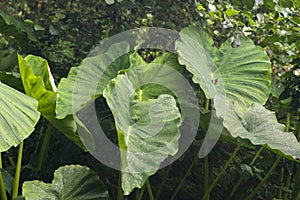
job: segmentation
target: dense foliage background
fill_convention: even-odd
[[[72,66],[76,66],[86,57],[90,50],[102,40],[123,31],[138,27],[150,26],[167,28],[179,31],[190,24],[197,24],[205,28],[214,39],[216,47],[229,38],[232,38],[233,44],[238,46],[240,37],[245,35],[251,38],[255,44],[264,48],[272,62],[272,91],[266,106],[276,112],[277,120],[285,124],[288,118],[290,122],[290,130],[300,139],[300,93],[299,89],[300,83],[300,0],[201,0],[197,1],[189,0],[120,0],[116,1],[92,0],[87,1],[81,0],[52,0],[26,1],[6,0],[0,3],[1,11],[24,23],[26,27],[34,33],[34,37],[20,35],[12,37],[0,30],[0,54],[0,71],[18,72],[17,63],[17,53],[22,55],[33,54],[43,57],[48,61],[56,82],[67,75]],[[46,159],[41,170],[36,169],[39,151],[45,132],[47,120],[41,120],[30,138],[26,142],[24,153],[21,180],[41,179],[48,182],[52,180],[53,171],[62,165],[74,163],[86,165],[95,170],[107,187],[112,199],[116,199],[118,184],[118,172],[108,168],[97,161],[88,153],[83,151],[61,134],[52,134],[51,141]],[[190,148],[180,159],[170,166],[161,170],[151,178],[152,187],[156,194],[160,193],[160,199],[170,199],[178,185],[182,184],[175,199],[199,199],[204,193],[204,161],[196,158],[205,132],[206,124],[200,124],[199,134]],[[265,149],[261,153],[254,164],[250,161],[260,148],[249,145],[241,148],[227,172],[222,177],[211,194],[211,199],[222,199],[227,197],[239,180],[240,176],[244,177],[234,195],[231,199],[240,199],[254,189],[264,178],[277,159],[277,155]],[[255,199],[290,199],[292,192],[300,191],[300,166],[294,162],[283,158],[279,164],[257,193]],[[209,181],[213,180],[222,168],[235,147],[231,141],[221,140],[209,155]],[[13,148],[3,155],[3,165],[8,174],[13,174],[18,150]],[[147,59],[152,60],[156,55],[150,49],[140,53]],[[199,91],[199,104],[203,106],[205,102],[203,92]],[[184,178],[186,172],[191,165],[190,173]],[[107,107],[100,108],[109,112]],[[128,199],[134,199],[133,193]],[[108,131],[114,133],[109,126]]]

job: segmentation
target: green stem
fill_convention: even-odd
[[[46,158],[49,145],[52,133],[53,127],[51,124],[48,124],[48,125],[45,135],[43,139],[42,145],[41,147],[39,156],[37,164],[37,169],[39,173],[43,167],[43,165],[45,161]]]
[[[279,157],[272,166],[271,168],[266,175],[262,180],[256,187],[256,188],[252,190],[252,192],[243,200],[252,200],[255,195],[263,185],[268,179],[276,168],[280,161],[281,161],[281,157]]]
[[[7,200],[7,198],[5,186],[2,175],[2,157],[0,152],[0,186],[1,200]]]
[[[118,187],[117,196],[117,200],[124,200],[124,197],[122,187],[122,172],[119,172],[119,180]]]
[[[279,199],[282,199],[282,195],[284,186],[286,186],[286,188],[289,188],[290,187],[291,175],[289,175],[286,181],[286,183],[284,183],[284,172],[285,170],[283,165],[282,167],[280,180],[281,182],[281,187],[279,191],[279,196],[278,194]],[[290,128],[290,117],[291,117],[290,113],[287,113],[286,122],[286,124],[285,131],[288,132]],[[283,199],[287,199],[287,197],[288,193],[286,192],[284,193],[284,197]]]
[[[213,182],[205,193],[203,197],[202,196],[202,200],[206,200],[211,191],[212,191],[217,184],[217,183],[231,163],[236,155],[242,144],[241,142],[240,142],[233,152],[230,157],[225,164],[221,171],[218,175],[214,180]]]
[[[18,195],[19,185],[21,169],[22,160],[24,144],[24,141],[22,141],[19,146],[19,150],[18,155],[16,168],[14,180],[13,187],[12,195],[12,199],[16,198]]]
[[[204,187],[205,191],[208,191],[209,187],[209,162],[208,155],[204,157]],[[209,200],[209,195],[211,194],[208,194],[207,198],[204,200]]]
[[[136,200],[142,200],[142,199],[146,186],[145,185],[141,188],[140,192],[137,193]]]
[[[167,180],[167,178],[171,169],[171,165],[169,165],[167,170],[163,178],[163,180],[160,185],[156,195],[155,199],[158,200],[161,192],[165,183]]]
[[[264,149],[264,148],[262,145],[260,148],[256,153],[250,164],[250,166],[253,166],[255,162],[261,153]]]
[[[228,200],[232,199],[233,196],[241,183],[245,177],[247,173],[245,172],[243,172],[238,181],[235,185],[229,196],[225,199]],[[249,165],[252,166],[253,166],[255,162],[263,150],[264,148],[262,145],[259,150],[256,153]]]
[[[300,190],[296,199],[299,200],[300,198]]]
[[[146,185],[150,200],[154,200],[154,196],[152,191],[151,186],[149,179],[149,177],[146,182]]]
[[[185,180],[189,174],[193,166],[197,160],[198,159],[198,155],[196,155],[196,156],[193,160],[189,167],[184,176],[181,180],[175,191],[172,196],[170,200],[174,200],[177,194],[180,190]]]
[[[209,187],[209,158],[207,154],[204,158],[204,187],[205,191],[208,191]],[[205,109],[208,110],[209,110],[209,101],[210,103],[209,99],[206,99],[205,105]],[[210,194],[208,194],[207,198],[204,200],[209,200],[209,198]]]
[[[289,175],[287,179],[285,184],[285,188],[290,189],[291,182],[292,178],[292,174],[293,173],[289,173]],[[288,197],[290,193],[289,193],[285,191],[284,195],[283,196],[283,200],[288,200],[289,198]],[[294,164],[293,166],[294,163],[291,163],[291,172],[292,172],[294,168]]]
[[[292,195],[291,199],[294,200],[299,200],[300,198],[300,166],[298,165],[297,164],[297,169],[294,180],[294,185],[292,190],[292,194],[290,195]]]
[[[287,113],[286,122],[286,124],[285,131],[288,132],[290,128],[290,113]]]
[[[284,185],[284,166],[281,167],[280,178],[280,188],[278,192],[278,199],[282,199],[282,192]]]

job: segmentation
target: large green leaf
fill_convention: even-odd
[[[119,70],[123,69],[127,69],[129,65],[128,55],[127,54],[129,50],[129,44],[126,42],[120,42],[112,45],[105,53],[101,53],[95,56],[86,58],[82,62],[78,67],[72,67],[69,73],[67,78],[62,78],[58,86],[58,95],[56,110],[57,118],[61,119],[69,115],[73,115],[85,106],[91,102],[97,97],[101,95],[104,89],[108,84],[110,80],[117,76]]]
[[[48,184],[41,181],[33,180],[35,181],[27,181],[23,183],[22,194],[26,199],[31,200],[49,199],[52,200],[95,200],[108,199],[108,192],[102,181],[99,178],[96,173],[87,167],[82,166],[78,165],[69,165],[58,168],[54,173],[54,178],[52,183]]]
[[[186,96],[185,92],[184,83],[184,78],[182,74],[184,68],[178,62],[177,55],[170,53],[165,53],[155,59],[151,63],[147,63],[137,54],[132,54],[130,57],[130,68],[126,72],[136,91],[141,97],[143,100],[157,98],[162,94],[167,94],[175,96],[181,100]]]
[[[255,145],[266,145],[272,150],[276,152],[280,151],[290,159],[300,159],[300,144],[294,134],[290,132],[284,132],[284,125],[278,123],[274,112],[272,112],[266,109],[261,105],[257,103],[254,104],[243,111],[236,109],[234,105],[230,101],[226,101],[224,106],[224,98],[217,95],[214,100],[214,104],[216,108],[217,114],[224,119],[223,124],[233,137],[239,137],[244,139],[248,139]],[[221,110],[225,109],[225,112],[221,111]]]
[[[243,37],[239,38],[240,44],[238,48],[233,48],[231,39],[229,39],[217,49],[209,35],[199,27],[191,26],[183,29],[180,33],[180,37],[176,42],[176,47],[179,54],[179,62],[186,66],[187,70],[193,74],[193,81],[199,84],[204,91],[207,98],[212,98],[217,94],[225,93],[227,97],[233,101],[238,106],[249,106],[255,102],[262,104],[264,104],[269,96],[271,80],[270,73],[270,63],[267,55],[262,48],[254,45],[253,42]]]
[[[175,155],[178,150],[178,142],[180,135],[179,127],[181,123],[181,117],[174,98],[169,95],[161,95],[156,99],[150,99],[143,101],[140,95],[136,93],[132,83],[126,75],[118,75],[117,78],[113,79],[104,91],[103,94],[114,116],[118,135],[119,146],[121,149],[122,175],[122,187],[126,196],[136,187],[141,188],[149,176],[155,173],[159,168],[161,163],[170,155]]]
[[[79,146],[84,149],[84,148],[79,137],[76,133],[76,124],[71,115],[63,119],[56,119],[55,114],[56,101],[57,95],[55,91],[56,87],[50,69],[46,60],[40,57],[32,55],[28,55],[24,60],[22,56],[18,55],[19,67],[22,81],[26,94],[38,100],[38,109],[47,120],[55,127],[62,132],[65,136],[71,140]]]
[[[0,152],[7,151],[11,146],[16,146],[30,135],[39,119],[40,113],[37,111],[38,103],[35,99],[27,96],[0,82],[0,109],[1,107],[0,114]]]

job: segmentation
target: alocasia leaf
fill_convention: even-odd
[[[191,26],[181,30],[180,37],[176,42],[176,47],[179,54],[179,62],[186,66],[187,70],[193,74],[193,81],[199,84],[204,91],[207,98],[212,98],[217,94],[227,94],[225,95],[239,107],[250,106],[253,102],[264,104],[268,98],[270,91],[271,78],[270,75],[270,63],[267,55],[262,48],[254,45],[252,41],[243,37],[239,38],[240,42],[239,47],[235,48],[231,47],[232,41],[229,39],[221,45],[219,49],[215,47],[211,37],[201,28],[195,26]]]
[[[40,57],[32,55],[28,55],[24,60],[22,56],[18,55],[19,67],[22,81],[24,89],[27,95],[32,97],[38,100],[38,109],[47,120],[55,127],[59,130],[67,137],[79,146],[84,149],[79,137],[76,133],[76,125],[71,115],[67,117],[63,119],[56,119],[55,113],[56,101],[57,96],[55,83],[46,60]]]
[[[155,59],[150,63],[146,63],[138,54],[132,54],[130,57],[131,66],[126,72],[129,78],[132,83],[134,88],[139,88],[135,91],[140,95],[142,95],[142,100],[157,98],[162,94],[167,94],[178,97],[181,100],[188,95],[184,93],[187,88],[183,88],[185,84],[182,72],[184,68],[178,63],[177,56],[171,53],[165,53]]]
[[[127,53],[129,50],[129,44],[126,42],[123,42],[114,44],[105,52],[95,56],[84,59],[81,64],[77,67],[72,67],[69,73],[67,78],[62,78],[58,86],[58,96],[56,110],[57,118],[61,119],[69,115],[73,115],[85,106],[91,102],[97,97],[101,96],[104,89],[110,81],[112,79],[117,76],[119,70],[123,69],[127,69],[129,66],[129,62]]]
[[[223,124],[233,137],[239,137],[244,139],[248,139],[255,145],[266,145],[272,150],[276,152],[281,151],[287,158],[300,159],[300,144],[294,134],[290,132],[284,132],[284,125],[278,123],[274,112],[272,112],[266,109],[261,105],[257,103],[254,104],[243,111],[235,108],[234,104],[229,101],[225,101],[225,108],[224,105],[223,98],[217,95],[214,100],[214,104],[216,108],[217,114],[224,119]],[[219,112],[223,109],[225,109],[225,112]]]
[[[54,178],[52,183],[45,183],[41,181],[36,180],[32,181],[27,181],[23,183],[22,191],[22,195],[27,199],[34,200],[46,199],[57,200],[101,200],[108,199],[108,192],[102,181],[99,178],[96,173],[87,167],[78,165],[69,165],[58,168],[54,173]]]
[[[191,100],[191,89],[181,73],[184,68],[178,63],[176,55],[167,52],[150,63],[146,63],[137,53],[130,54],[130,68],[119,70],[117,77],[110,82],[103,93],[112,112],[115,120],[115,126],[118,131],[118,144],[121,151],[109,141],[103,133],[102,129],[92,113],[95,112],[94,106],[87,106],[76,114],[76,119],[81,138],[89,151],[98,159],[105,162],[108,165],[116,169],[120,169],[119,159],[121,156],[122,182],[122,186],[125,194],[129,194],[135,187],[142,187],[149,176],[153,174],[162,166],[166,164],[164,161],[168,157],[168,161],[172,162],[175,154],[176,156],[181,155],[193,139],[194,124],[198,124],[198,101]],[[184,131],[189,131],[179,151],[179,138],[180,134],[179,127]],[[103,151],[111,153],[106,156],[104,155]],[[181,113],[177,107],[177,103],[180,105]],[[186,123],[184,116],[188,119]]]
[[[0,135],[0,152],[7,151],[10,147],[19,145],[23,140],[29,137],[40,117],[40,114],[37,109],[39,103],[34,99],[0,82]]]
[[[125,75],[118,75],[117,78],[113,79],[104,91],[103,94],[114,116],[118,137],[119,146],[121,149],[122,175],[122,187],[126,196],[136,187],[141,188],[145,183],[148,177],[156,172],[159,168],[161,163],[170,155],[175,155],[178,150],[178,142],[180,135],[179,127],[181,123],[180,113],[176,105],[175,99],[169,95],[161,95],[156,99],[150,99],[143,101],[136,92],[129,78]]]

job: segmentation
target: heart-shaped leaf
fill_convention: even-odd
[[[77,67],[72,67],[69,73],[67,78],[62,78],[58,86],[58,96],[56,110],[57,118],[61,119],[69,115],[73,115],[96,98],[97,97],[101,96],[104,89],[113,78],[117,76],[119,70],[123,69],[127,69],[129,66],[129,62],[127,53],[129,50],[129,44],[126,42],[122,42],[111,45],[106,52],[99,53],[98,55],[84,59],[81,64]]]
[[[270,91],[271,78],[270,75],[270,63],[267,55],[262,48],[254,45],[253,42],[243,37],[239,38],[240,45],[236,48],[232,48],[232,43],[230,39],[223,43],[219,49],[216,48],[210,36],[200,28],[195,26],[191,26],[181,30],[180,37],[176,42],[177,50],[179,54],[179,62],[186,66],[187,70],[193,74],[193,81],[199,84],[204,91],[207,98],[212,98],[217,94],[224,94],[238,106],[242,107],[249,106],[254,102],[264,104],[268,98]]]
[[[0,108],[1,106],[0,115],[0,152],[7,151],[10,147],[19,145],[22,141],[28,137],[33,130],[40,117],[40,114],[37,109],[39,103],[34,99],[25,95],[10,87],[0,82]]]
[[[126,75],[118,75],[117,78],[113,79],[104,91],[103,94],[114,116],[118,135],[119,146],[121,149],[122,175],[122,187],[126,196],[136,187],[141,188],[145,183],[148,177],[156,172],[159,168],[161,163],[170,155],[175,155],[178,150],[178,141],[180,136],[179,127],[181,123],[181,117],[174,98],[169,95],[161,95],[156,99],[149,99],[141,102],[140,96],[136,93],[132,83]]]
[[[45,199],[58,200],[97,200],[108,199],[108,192],[102,181],[99,178],[96,173],[87,167],[82,166],[78,165],[70,165],[61,167],[54,172],[54,179],[50,184],[35,180],[33,181],[27,181],[23,183],[22,194],[26,199],[35,200]]]
[[[38,109],[42,114],[50,123],[64,134],[64,135],[83,149],[84,148],[79,137],[76,133],[76,125],[71,115],[63,119],[56,119],[55,114],[56,100],[57,96],[56,92],[56,87],[50,69],[46,60],[42,58],[37,56],[29,55],[24,59],[19,54],[18,56],[19,66],[21,77],[26,94],[38,100]]]
[[[261,105],[257,103],[254,104],[243,111],[236,109],[234,105],[230,101],[226,101],[224,108],[224,98],[217,95],[214,100],[214,104],[216,108],[217,115],[220,116],[224,119],[223,124],[233,137],[239,137],[244,139],[248,139],[255,145],[266,145],[272,150],[278,153],[278,151],[283,152],[280,154],[285,156],[291,159],[300,159],[300,144],[294,134],[290,132],[284,132],[284,125],[278,123],[274,112],[272,112],[266,109]],[[226,108],[225,112],[220,111]]]
[[[188,95],[184,93],[187,88],[184,88],[184,78],[182,74],[184,68],[178,62],[177,55],[170,53],[165,53],[155,59],[150,63],[146,63],[138,54],[134,53],[135,54],[130,55],[130,68],[126,72],[129,78],[133,85],[133,87],[137,89],[136,91],[140,96],[141,99],[144,100],[156,98],[162,94],[167,94],[175,96],[181,100]]]

